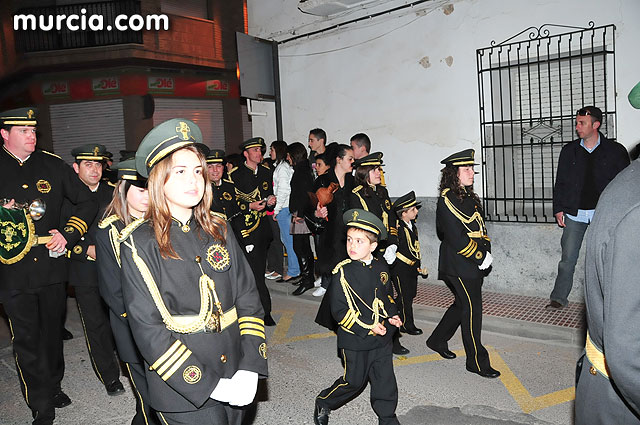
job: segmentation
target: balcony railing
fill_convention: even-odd
[[[141,14],[140,0],[115,0],[91,3],[20,9],[14,14],[14,27],[16,50],[22,53],[47,51],[135,43],[142,44],[142,32],[129,29],[124,31],[117,30],[115,26],[115,20],[117,16],[122,15],[129,17]],[[71,20],[72,28],[68,27],[66,18],[72,15],[78,15],[79,19]],[[21,27],[15,28],[16,16],[21,16],[17,23]],[[102,30],[91,29],[96,27],[102,24]],[[78,30],[74,30],[73,25],[81,26]],[[57,19],[61,22],[59,30],[57,27]],[[81,27],[84,20],[87,29]]]

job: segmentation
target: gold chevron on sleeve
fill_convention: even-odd
[[[166,352],[157,359],[157,361],[152,364],[149,369],[154,370],[161,366],[179,347],[183,345],[181,341],[177,340],[176,340]]]
[[[351,329],[351,328],[356,321],[358,315],[356,311],[349,309],[342,320],[339,323],[339,325],[346,329]]]
[[[240,331],[240,335],[253,335],[261,338],[266,339],[263,320],[255,317],[243,317],[238,319],[239,327]]]
[[[180,368],[185,361],[189,358],[192,353],[191,350],[187,349],[180,357],[176,359],[176,360],[168,371],[162,375],[161,374],[161,378],[165,381],[169,379],[175,372],[176,370]]]
[[[476,250],[477,248],[477,244],[478,243],[471,239],[467,246],[460,251],[458,251],[458,254],[460,254],[467,258],[471,257]]]
[[[76,216],[71,216],[68,221],[67,224],[77,228],[78,229],[79,229],[82,234],[86,233],[88,229],[88,227],[85,221]]]

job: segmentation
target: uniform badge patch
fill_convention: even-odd
[[[64,229],[65,232],[68,233],[73,233],[75,231],[74,227],[70,226],[65,226]]]
[[[223,192],[223,198],[228,201],[231,201],[232,200],[232,196],[227,192]]]
[[[475,258],[479,260],[482,259],[483,255],[481,251],[477,251],[475,255]]]
[[[76,254],[81,254],[82,252],[82,247],[80,245],[76,245],[75,247],[74,245],[73,252]]]
[[[41,179],[36,182],[36,187],[38,191],[45,194],[50,192],[51,190],[51,184],[47,181],[43,179]]]
[[[265,359],[267,359],[267,347],[266,343],[262,343],[259,347],[259,352],[261,356]]]
[[[385,201],[385,206],[387,210],[390,210],[391,208],[390,202],[387,198]]]
[[[381,272],[380,275],[380,279],[383,284],[386,284],[388,282],[389,278],[389,276],[387,272]]]
[[[189,384],[195,384],[200,381],[200,380],[202,376],[201,370],[196,366],[192,365],[184,369],[183,375],[183,379]]]
[[[263,182],[262,186],[263,190],[267,190],[268,188],[268,184],[265,180],[265,182]]]
[[[214,271],[219,272],[227,271],[230,267],[230,258],[228,250],[223,246],[219,244],[212,244],[207,250],[207,255],[206,259],[208,263]]]
[[[245,210],[246,208],[247,207],[243,204],[240,205],[241,210]]]

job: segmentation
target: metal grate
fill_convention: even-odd
[[[492,42],[490,47],[477,50],[477,58],[484,196],[483,201],[487,219],[491,221],[548,223],[555,222],[552,209],[553,189],[558,158],[562,147],[577,137],[574,131],[576,110],[587,105],[594,105],[603,110],[603,120],[600,131],[612,140],[616,139],[615,56],[614,25],[595,27],[592,21],[587,29],[560,25],[545,24],[539,27],[530,27],[499,44]],[[549,27],[571,29],[575,31],[550,36]],[[513,41],[527,33],[527,41]]]
[[[16,44],[16,51],[23,53],[78,48],[134,43],[143,44],[142,32],[130,30],[124,31],[118,31],[113,27],[116,17],[120,15],[132,16],[141,14],[140,0],[113,0],[89,3],[20,9],[13,15],[32,15],[36,17],[35,23],[36,30],[15,30]],[[63,23],[59,31],[54,28],[48,31],[41,28],[43,24],[47,29],[50,24],[55,25],[55,17],[64,16],[68,17],[75,14],[87,20],[87,30],[70,31]],[[98,31],[91,31],[88,23],[91,16],[98,16],[102,18],[104,30]],[[80,21],[75,21],[74,24],[80,25]],[[108,26],[112,26],[112,30],[107,30]]]

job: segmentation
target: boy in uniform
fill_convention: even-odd
[[[344,213],[343,219],[347,228],[347,251],[350,258],[339,263],[334,269],[327,294],[334,319],[338,322],[338,347],[344,366],[344,374],[316,397],[314,420],[315,425],[327,425],[330,411],[341,407],[361,392],[368,380],[371,385],[370,397],[372,406],[379,419],[379,424],[390,425],[399,424],[395,413],[398,397],[398,390],[393,368],[392,338],[396,328],[402,325],[393,299],[387,264],[372,257],[379,241],[386,238],[387,232],[381,220],[372,213],[361,209],[351,209]]]

